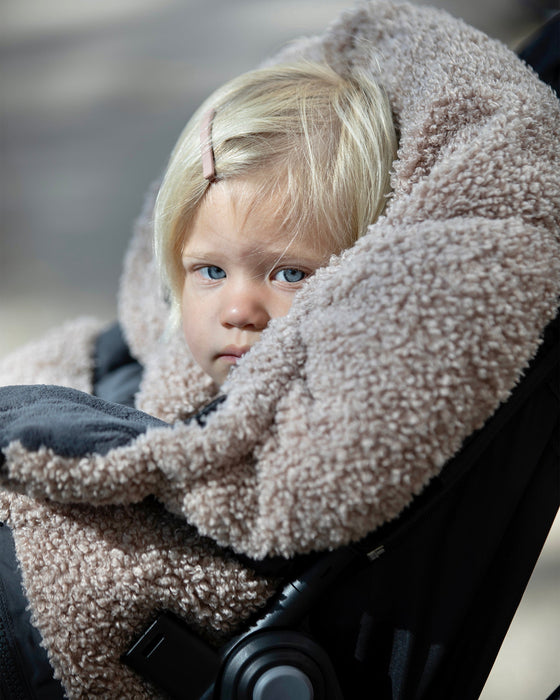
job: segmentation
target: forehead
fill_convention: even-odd
[[[242,255],[252,255],[266,251],[281,256],[286,253],[300,257],[308,257],[326,262],[333,251],[326,243],[321,244],[315,231],[300,230],[290,222],[284,211],[282,198],[275,189],[265,187],[258,181],[246,179],[238,179],[214,183],[208,190],[195,215],[184,242],[183,253],[188,255],[220,247],[233,247]]]

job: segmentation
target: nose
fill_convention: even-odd
[[[266,327],[271,318],[268,308],[266,293],[257,283],[246,282],[224,290],[224,299],[220,314],[220,322],[224,327],[235,328],[260,332]]]

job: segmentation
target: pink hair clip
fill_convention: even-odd
[[[216,111],[215,109],[209,109],[202,118],[200,134],[201,149],[202,169],[203,177],[211,183],[217,180],[216,174],[214,155],[212,144],[212,124]]]

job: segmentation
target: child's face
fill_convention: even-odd
[[[182,322],[185,339],[194,358],[218,385],[224,382],[230,369],[257,341],[270,320],[288,314],[294,297],[306,278],[327,261],[332,251],[325,245],[309,246],[305,235],[300,235],[291,243],[293,232],[283,229],[282,220],[272,203],[251,207],[251,185],[232,181],[213,184],[197,212],[183,250],[185,276],[182,298]]]

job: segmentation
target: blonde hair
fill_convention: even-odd
[[[210,96],[193,115],[183,131],[173,151],[157,199],[155,211],[155,250],[164,281],[168,288],[173,313],[179,312],[183,272],[181,257],[185,239],[196,212],[210,185],[202,176],[200,133],[202,120],[209,109],[216,110],[210,129],[217,179],[251,178],[259,181],[254,204],[264,200],[279,202],[279,209],[294,235],[309,235],[310,247],[318,238],[332,246],[332,253],[337,253],[352,245],[382,213],[390,189],[389,173],[396,154],[397,140],[388,100],[381,88],[361,73],[344,78],[323,63],[303,62],[289,65],[278,65],[249,72],[227,83]]]

